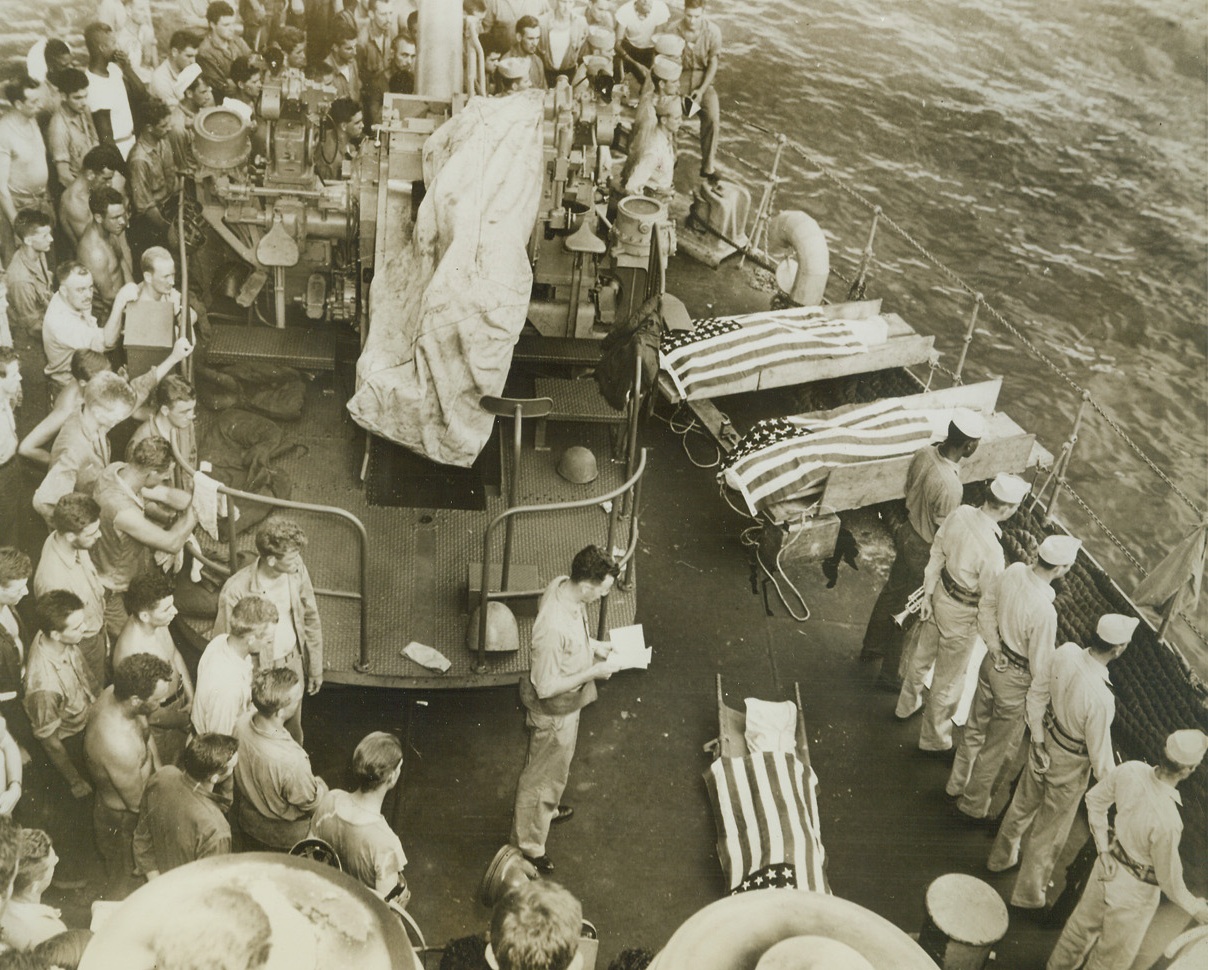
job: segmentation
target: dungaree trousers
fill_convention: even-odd
[[[577,710],[566,715],[550,715],[527,711],[526,720],[530,733],[525,766],[519,778],[515,802],[512,841],[526,855],[537,859],[546,854],[546,842],[552,820],[556,813],[566,786],[575,749],[581,711]]]
[[[1079,902],[1070,917],[1047,963],[1047,970],[1074,970],[1082,965],[1087,970],[1127,970],[1132,966],[1160,900],[1160,888],[1140,880],[1122,864],[1117,863],[1115,874],[1108,879],[1101,859],[1097,859],[1090,879]]]

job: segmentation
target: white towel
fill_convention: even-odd
[[[225,497],[218,492],[220,483],[202,471],[197,471],[193,478],[193,494],[192,503],[202,529],[214,540],[218,541],[218,518],[221,513],[225,513]]]
[[[451,662],[441,653],[434,648],[412,640],[406,647],[401,650],[402,655],[423,666],[444,673],[451,667]]]
[[[746,698],[746,719],[745,738],[749,753],[772,752],[794,754],[796,750],[797,707],[793,701],[769,702],[754,698]]]

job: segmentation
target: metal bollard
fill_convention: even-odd
[[[1008,927],[1007,908],[998,893],[982,880],[962,874],[948,874],[935,879],[927,889],[926,898],[927,917],[919,935],[919,946],[944,970],[982,970],[989,961],[991,950],[1006,934]]]

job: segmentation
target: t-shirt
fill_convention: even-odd
[[[263,594],[277,609],[279,619],[276,628],[272,659],[275,663],[286,657],[297,648],[297,635],[292,619],[292,601],[288,574],[282,574],[267,582],[263,582]]]
[[[670,11],[664,0],[652,0],[649,11],[645,17],[639,15],[634,4],[631,0],[616,11],[615,16],[618,38],[627,42],[634,47],[644,49],[653,47],[653,39],[656,29],[670,21]]]
[[[311,820],[310,835],[325,841],[333,847],[345,870],[383,897],[396,886],[407,861],[400,840],[382,816],[363,813],[353,802],[349,793],[341,790],[331,790],[320,802]]]
[[[251,710],[251,686],[253,674],[253,662],[251,656],[241,657],[229,644],[227,633],[214,638],[205,649],[198,663],[196,683],[192,713],[192,723],[198,734],[212,732],[231,735],[239,718]]]
[[[41,196],[46,192],[49,173],[45,143],[36,120],[26,118],[14,109],[0,119],[0,156],[7,156],[10,164],[9,179],[9,188],[18,209],[22,207],[22,198]]]
[[[135,142],[133,120],[129,99],[121,69],[117,64],[110,63],[106,77],[88,71],[88,108],[89,112],[109,111],[110,123],[115,142],[123,157],[127,158]]]

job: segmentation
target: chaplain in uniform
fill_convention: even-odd
[[[1086,796],[1089,823],[1099,857],[1079,903],[1071,915],[1047,963],[1047,970],[1127,970],[1131,967],[1163,893],[1202,924],[1208,922],[1208,900],[1194,896],[1184,883],[1179,847],[1183,827],[1177,785],[1195,772],[1208,750],[1208,735],[1198,729],[1180,730],[1168,736],[1160,764],[1155,767],[1139,761],[1128,762],[1111,770]],[[1114,829],[1109,825],[1108,810],[1113,804],[1116,809]]]
[[[554,867],[545,850],[550,824],[568,819],[573,809],[560,803],[567,781],[576,743],[581,709],[597,699],[596,680],[608,680],[614,669],[605,659],[612,650],[611,644],[590,637],[586,607],[608,593],[620,569],[600,547],[588,546],[574,557],[569,575],[554,578],[542,596],[532,631],[531,671],[520,678],[520,695],[527,712],[526,722],[530,732],[526,762],[519,779],[515,802],[512,842],[543,875],[551,873]]]
[[[985,432],[984,418],[975,411],[957,408],[949,425],[945,441],[925,446],[913,455],[906,475],[905,498],[907,518],[894,533],[895,558],[887,580],[875,604],[866,629],[860,660],[868,662],[883,658],[878,686],[896,693],[902,688],[899,670],[904,634],[892,618],[904,609],[911,594],[921,586],[935,534],[946,517],[960,505],[963,492],[958,463],[975,452]]]
[[[1058,855],[1064,846],[1092,770],[1096,779],[1103,780],[1114,765],[1110,728],[1115,715],[1115,699],[1110,684],[1108,664],[1124,653],[1140,620],[1115,613],[1102,615],[1088,650],[1068,641],[1055,652],[1051,667],[1049,706],[1044,717],[1043,733],[1032,737],[1029,761],[1002,822],[986,866],[994,873],[1021,865],[1010,900],[1012,906],[1025,909],[1042,909],[1046,904],[1046,893]],[[1026,833],[1028,842],[1020,859],[1020,846]]]
[[[979,632],[989,642],[993,619],[983,601],[985,592],[997,581],[1005,566],[999,523],[1013,516],[1029,489],[1027,482],[1013,475],[1000,474],[992,481],[986,499],[980,507],[960,506],[947,517],[937,531],[924,574],[924,596],[920,609],[921,630],[915,650],[908,663],[894,715],[903,720],[924,708],[918,748],[925,751],[944,751],[952,749],[952,719],[961,697],[966,669]],[[922,695],[926,674],[933,666],[932,684],[924,706]]]
[[[1023,737],[1026,723],[1035,738],[1043,735],[1043,718],[1049,702],[1049,669],[1056,645],[1057,623],[1053,582],[1071,570],[1082,542],[1071,536],[1051,535],[1040,544],[1036,563],[1014,562],[985,594],[987,608],[995,617],[969,715],[946,788],[948,796],[958,798],[957,809],[970,818],[983,819],[988,814],[996,780],[1003,765],[1013,757]]]

